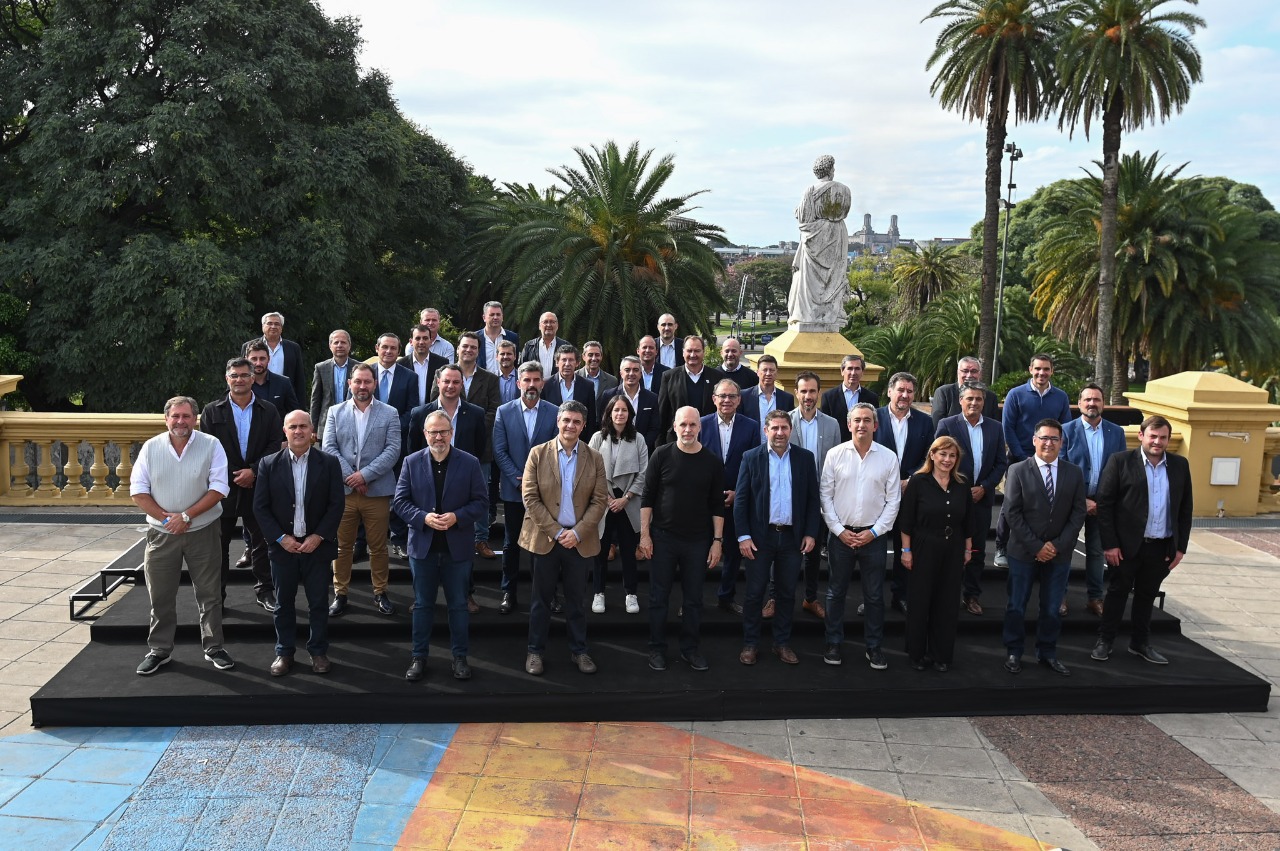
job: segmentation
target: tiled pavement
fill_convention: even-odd
[[[0,831],[0,847],[91,848],[337,848],[442,847],[441,837],[453,837],[455,847],[628,847],[806,847],[904,847],[1048,847],[1120,849],[1162,846],[1171,848],[1280,847],[1280,779],[1280,708],[1261,714],[1152,716],[1147,719],[869,719],[701,723],[628,729],[616,724],[499,729],[489,725],[342,725],[292,728],[70,729],[31,730],[27,699],[89,639],[87,627],[67,620],[66,594],[139,538],[136,526],[0,525],[0,726]],[[1188,558],[1168,581],[1169,610],[1183,619],[1183,632],[1267,678],[1280,684],[1280,534],[1251,531],[1248,536],[1196,532]],[[1191,796],[1180,811],[1164,801],[1092,794],[1105,782],[1103,760],[1077,762],[1079,778],[1046,776],[1017,742],[1051,743],[1057,764],[1068,764],[1073,736],[1100,739],[1126,724],[1123,735],[1180,758],[1192,782],[1167,787]],[[616,757],[618,737],[687,736],[693,749],[678,768]],[[519,776],[518,748],[536,746],[549,735],[586,737],[593,743],[580,765],[539,761],[535,778]],[[712,792],[717,770],[791,776],[795,792],[743,800]],[[818,806],[807,809],[804,790],[824,786],[826,809],[860,813],[835,837]],[[911,827],[893,845],[875,844],[875,828],[901,828],[906,814]],[[512,815],[512,802],[543,807],[541,820]],[[1121,793],[1145,789],[1139,779],[1111,779]],[[730,829],[753,821],[766,833],[742,837]],[[156,813],[165,813],[168,834],[153,825]],[[1034,736],[1035,724],[1052,724],[1052,732]],[[983,833],[972,822],[1008,831]],[[611,786],[629,791],[609,798]]]

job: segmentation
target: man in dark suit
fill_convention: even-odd
[[[703,340],[699,337],[692,335],[685,338],[683,351],[684,363],[680,366],[666,371],[662,376],[659,398],[659,420],[663,429],[660,443],[668,443],[676,440],[673,426],[675,413],[680,407],[690,406],[696,408],[703,417],[710,415],[717,409],[713,394],[715,385],[726,376],[717,369],[704,365],[705,348]]]
[[[674,369],[684,364],[683,351],[683,338],[676,336],[678,325],[673,315],[668,313],[660,316],[657,323],[658,335],[656,339],[657,353],[657,359],[666,369]]]
[[[716,413],[700,418],[700,433],[702,445],[723,463],[725,516],[723,533],[726,540],[734,542],[737,536],[733,520],[733,507],[739,472],[743,456],[749,450],[761,445],[761,430],[758,421],[738,413],[740,390],[732,379],[722,378],[713,386]],[[723,549],[723,563],[721,581],[717,592],[719,608],[741,615],[743,609],[735,600],[737,575],[742,556],[735,546]],[[677,368],[670,373],[677,378],[684,368]],[[697,337],[688,337],[686,341],[698,341]],[[686,347],[686,367],[689,352]]]
[[[634,426],[638,434],[644,437],[650,455],[654,450],[660,431],[658,416],[658,398],[656,394],[644,388],[641,382],[642,366],[638,357],[629,355],[622,358],[619,366],[621,382],[618,386],[606,392],[597,402],[597,422],[601,419],[606,402],[614,395],[623,394],[630,404],[635,414]]]
[[[558,336],[559,321],[555,313],[545,312],[539,319],[540,336],[526,342],[521,352],[519,360],[521,364],[530,361],[539,362],[543,367],[544,379],[549,382],[556,369],[556,355],[562,346],[571,345],[569,341]]]
[[[1071,671],[1057,659],[1056,646],[1061,627],[1060,605],[1066,589],[1073,549],[1086,514],[1084,477],[1079,467],[1060,459],[1062,425],[1055,419],[1043,419],[1033,427],[1034,455],[1009,467],[1002,515],[1008,527],[1009,599],[1004,618],[1003,637],[1007,649],[1006,670],[1015,674],[1021,671],[1020,659],[1025,645],[1025,609],[1035,582],[1040,584],[1036,647],[1039,664],[1067,677]]]
[[[332,332],[329,336],[329,347],[333,357],[317,363],[314,367],[309,409],[312,422],[317,424],[317,436],[322,438],[323,425],[329,407],[345,400],[345,396],[351,346],[350,334],[346,331],[340,329]]]
[[[618,386],[619,380],[617,376],[607,372],[602,367],[603,353],[602,344],[598,341],[592,340],[583,345],[582,353],[584,365],[577,370],[577,376],[591,381],[597,402],[601,399],[602,395]]]
[[[450,362],[446,357],[431,350],[432,340],[437,339],[428,325],[419,325],[410,330],[410,343],[407,353],[396,361],[399,366],[413,373],[417,393],[414,407],[426,403],[430,399],[436,384],[436,376],[439,368]],[[409,436],[406,432],[404,436],[406,443]]]
[[[1080,417],[1065,424],[1063,432],[1067,460],[1082,468],[1086,481],[1086,499],[1087,513],[1084,527],[1087,606],[1087,610],[1101,618],[1104,608],[1104,566],[1103,547],[1098,523],[1096,497],[1102,471],[1109,456],[1126,450],[1126,439],[1123,427],[1102,418],[1105,405],[1102,389],[1092,382],[1081,389],[1078,401]]]
[[[407,455],[430,447],[423,429],[427,416],[434,411],[441,410],[451,419],[451,441],[453,446],[479,458],[489,452],[489,430],[486,424],[484,409],[462,399],[463,379],[461,368],[455,364],[448,364],[440,369],[436,377],[436,393],[431,402],[416,407],[410,414],[408,430],[409,440]]]
[[[419,396],[414,374],[409,370],[399,364],[400,342],[399,336],[389,331],[379,336],[376,345],[377,361],[375,368],[377,382],[376,397],[379,401],[392,406],[399,414],[402,431],[402,446],[404,445],[409,413],[423,401]]]
[[[938,424],[935,437],[949,436],[956,440],[962,450],[958,469],[969,485],[972,502],[969,515],[972,551],[964,569],[962,584],[962,605],[971,615],[980,616],[984,612],[979,602],[982,576],[996,488],[1007,470],[1007,457],[1000,423],[985,416],[984,411],[987,388],[979,382],[965,385],[960,394],[962,414],[945,418]]]
[[[642,365],[641,381],[645,389],[657,394],[660,390],[662,375],[669,369],[657,360],[658,349],[656,339],[651,336],[644,336],[638,342],[636,354]]]
[[[519,350],[519,338],[515,331],[508,330],[503,327],[504,314],[502,304],[497,301],[488,301],[483,308],[484,326],[475,332],[479,341],[478,361],[481,367],[496,375],[501,371],[497,356],[497,343],[507,339]]]
[[[786,664],[795,665],[800,661],[790,645],[796,589],[803,557],[814,549],[821,527],[818,481],[814,455],[799,445],[791,445],[791,417],[786,411],[770,411],[765,424],[768,443],[748,451],[743,457],[737,481],[733,509],[739,555],[746,560],[746,587],[743,609],[744,646],[739,658],[745,665],[755,662],[761,630],[762,606],[771,573],[775,576],[776,611],[771,626],[774,653]]]
[[[285,415],[298,407],[298,401],[291,382],[285,376],[268,370],[269,352],[267,344],[259,340],[247,343],[246,359],[250,361],[254,377],[251,389],[254,396],[265,400],[273,405],[282,420]]]
[[[226,365],[227,396],[206,405],[200,416],[200,429],[220,442],[227,456],[230,491],[222,500],[221,529],[221,589],[224,602],[230,569],[229,548],[239,519],[247,533],[250,564],[255,580],[256,602],[268,612],[275,612],[277,604],[266,543],[253,511],[253,491],[257,465],[261,458],[279,450],[282,433],[280,416],[273,405],[262,399],[255,398],[252,392],[252,367],[246,358],[234,358]]]
[[[406,457],[398,480],[392,505],[408,526],[408,552],[415,599],[412,611],[412,659],[404,678],[415,682],[425,675],[438,588],[444,586],[452,651],[452,672],[454,679],[469,680],[473,674],[467,661],[469,622],[467,587],[472,557],[472,529],[476,521],[487,514],[487,488],[478,458],[450,443],[453,433],[450,416],[440,409],[425,416],[424,433],[428,447]],[[456,365],[441,372],[452,374],[461,384]]]
[[[971,356],[965,356],[958,361],[956,382],[942,385],[936,389],[931,401],[931,414],[935,429],[943,418],[961,415],[964,413],[959,397],[965,383],[982,381],[982,365],[978,358]],[[987,388],[984,392],[984,406],[981,411],[982,417],[999,422],[1000,418],[997,395]]]
[[[556,433],[557,407],[540,398],[543,382],[541,366],[535,360],[524,362],[519,369],[520,397],[499,407],[493,433],[494,458],[501,472],[500,494],[504,507],[505,531],[502,570],[500,614],[510,614],[518,605],[517,590],[521,551],[518,541],[525,511],[521,490],[526,461],[532,447],[550,440]]]
[[[907,481],[922,465],[933,438],[934,427],[930,419],[912,407],[917,381],[911,373],[899,372],[890,377],[887,390],[889,404],[877,409],[877,426],[873,439],[898,455],[901,489],[905,491]],[[906,614],[908,577],[901,563],[902,538],[896,519],[892,531],[892,540],[894,549],[891,579],[892,598],[890,607]]]
[[[249,344],[260,341],[267,345],[269,357],[268,367],[271,371],[286,377],[292,385],[295,395],[300,396],[304,390],[302,358],[301,348],[295,341],[282,339],[284,316],[277,312],[271,312],[264,315],[261,320],[263,333],[261,337],[246,341],[242,346],[242,356],[247,357]]]
[[[793,394],[776,387],[777,369],[777,361],[772,355],[764,354],[757,359],[756,368],[758,376],[758,385],[747,387],[742,390],[740,409],[745,415],[764,423],[769,412],[776,410],[790,413],[795,407],[795,398]]]
[[[312,446],[314,432],[308,413],[296,410],[285,417],[284,431],[289,446],[260,460],[253,498],[254,515],[268,541],[272,576],[277,590],[279,606],[274,613],[276,655],[269,672],[274,676],[286,675],[292,666],[297,629],[295,600],[299,584],[303,586],[308,605],[310,630],[307,647],[315,674],[326,674],[331,668],[327,655],[328,585],[332,575],[331,562],[337,555],[338,530],[345,505],[341,466],[336,458]]]
[[[727,337],[722,345],[721,356],[722,361],[719,369],[729,378],[739,385],[740,389],[744,389],[758,385],[760,378],[756,372],[741,362],[742,354],[742,347],[740,341],[734,337]]]
[[[1153,664],[1167,664],[1169,660],[1149,645],[1150,623],[1154,600],[1164,579],[1177,567],[1188,549],[1193,514],[1192,485],[1187,459],[1166,452],[1172,426],[1163,416],[1148,416],[1139,427],[1140,448],[1111,455],[1103,470],[1097,494],[1097,513],[1105,560],[1112,567],[1097,644],[1090,655],[1097,661],[1108,660],[1131,590],[1133,595],[1129,652]]]
[[[546,382],[542,395],[545,400],[557,407],[565,401],[573,400],[582,403],[588,412],[587,419],[582,436],[585,442],[597,430],[596,399],[593,385],[590,380],[578,376],[576,371],[579,358],[578,350],[570,344],[561,347],[556,356],[557,373]]]
[[[849,354],[842,359],[841,370],[842,384],[824,392],[821,399],[820,410],[835,419],[840,426],[842,443],[851,440],[851,433],[848,426],[848,413],[856,403],[866,403],[877,407],[879,400],[878,395],[869,389],[860,386],[865,367],[865,360],[861,355]]]

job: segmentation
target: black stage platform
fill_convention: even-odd
[[[984,582],[984,617],[961,613],[956,657],[950,673],[912,671],[903,650],[903,615],[888,613],[884,646],[891,667],[872,671],[865,661],[857,585],[851,592],[842,667],[823,664],[823,627],[812,615],[798,611],[792,644],[802,664],[788,667],[772,656],[766,624],[758,665],[746,668],[736,660],[741,644],[741,618],[715,608],[715,572],[704,589],[703,651],[712,669],[697,674],[678,660],[674,599],[669,628],[668,671],[659,674],[647,668],[647,577],[641,568],[641,614],[625,614],[616,563],[610,567],[607,613],[587,615],[590,650],[601,671],[585,677],[571,664],[562,620],[554,618],[543,678],[524,674],[529,585],[522,580],[520,613],[504,616],[497,613],[499,562],[476,559],[475,577],[482,613],[471,617],[469,658],[476,676],[466,683],[451,679],[444,602],[438,603],[429,676],[415,685],[402,679],[410,658],[409,573],[393,562],[390,596],[400,610],[395,617],[378,616],[372,609],[366,565],[356,565],[349,613],[330,622],[332,673],[322,677],[309,672],[304,609],[294,672],[280,679],[268,675],[275,641],[270,616],[254,604],[249,572],[234,571],[224,623],[227,648],[237,663],[233,672],[217,672],[200,654],[194,602],[188,587],[180,589],[178,644],[172,663],[150,678],[133,671],[146,651],[148,603],[145,587],[129,589],[91,628],[92,643],[30,699],[34,725],[195,725],[234,724],[739,719],[1266,711],[1270,685],[1181,635],[1177,619],[1158,610],[1153,621],[1153,641],[1172,663],[1155,667],[1126,652],[1127,622],[1108,663],[1089,660],[1099,620],[1085,611],[1082,569],[1073,572],[1059,657],[1073,672],[1065,678],[1035,664],[1033,634],[1019,676],[1006,673],[1000,634],[1005,599],[1003,571],[990,571]]]

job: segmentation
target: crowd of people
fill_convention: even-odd
[[[973,356],[958,361],[956,381],[936,389],[930,415],[914,407],[919,381],[905,370],[889,377],[885,405],[862,381],[865,363],[859,354],[843,357],[840,384],[824,389],[819,374],[801,371],[789,388],[778,387],[778,362],[766,353],[748,368],[737,339],[723,341],[720,368],[705,365],[706,343],[665,313],[612,374],[604,369],[602,344],[561,339],[555,313],[540,316],[538,337],[523,344],[503,323],[503,305],[489,301],[479,330],[445,341],[436,308],[422,310],[404,355],[396,333],[380,335],[369,363],[355,360],[348,331],[329,334],[331,357],[314,365],[306,409],[301,347],[285,338],[282,314],[264,315],[261,334],[226,363],[227,395],[199,410],[195,399],[178,395],[164,404],[166,431],[145,443],[133,469],[130,492],[149,522],[144,570],[151,601],[149,650],[136,672],[149,676],[169,661],[174,646],[177,590],[184,561],[195,591],[204,657],[220,670],[234,667],[221,631],[233,537],[240,524],[257,603],[274,616],[276,645],[270,674],[284,677],[295,663],[299,585],[309,610],[308,654],[315,674],[329,672],[328,621],[350,611],[353,561],[369,558],[373,612],[396,615],[388,590],[390,556],[407,558],[413,581],[408,681],[425,677],[438,592],[446,599],[453,678],[467,680],[469,618],[477,612],[471,563],[497,557],[488,540],[500,505],[504,523],[499,614],[519,613],[522,579],[529,589],[526,672],[543,674],[551,616],[565,617],[571,664],[586,675],[597,671],[588,646],[588,615],[607,611],[610,562],[619,562],[625,613],[641,613],[638,560],[648,560],[648,665],[665,671],[672,591],[678,585],[679,659],[697,672],[710,668],[699,642],[707,571],[720,570],[715,604],[742,619],[742,665],[755,665],[767,622],[772,653],[785,665],[800,664],[792,639],[795,606],[824,623],[823,662],[844,662],[846,599],[857,568],[865,661],[883,671],[886,608],[906,616],[906,653],[914,670],[950,671],[959,617],[985,614],[980,601],[997,486],[1004,485],[994,564],[1008,568],[1003,634],[1008,672],[1021,672],[1029,597],[1040,587],[1034,651],[1039,665],[1066,677],[1057,649],[1072,554],[1083,530],[1088,610],[1101,620],[1092,659],[1108,661],[1128,598],[1133,598],[1129,652],[1157,665],[1169,662],[1150,642],[1151,611],[1161,583],[1187,550],[1192,506],[1188,463],[1167,451],[1171,425],[1158,415],[1141,422],[1138,450],[1126,451],[1124,430],[1104,419],[1103,392],[1092,383],[1081,390],[1076,420],[1046,354],[1031,358],[1028,381],[1008,392],[1002,410]],[[829,565],[825,595],[818,592],[823,555]]]

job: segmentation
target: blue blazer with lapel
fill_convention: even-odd
[[[398,363],[393,366],[391,387],[386,403],[395,408],[398,413],[402,430],[407,429],[409,416],[412,410],[424,401],[418,398],[417,376],[412,369],[408,369]],[[374,396],[381,401],[381,380],[380,367],[374,366],[377,379]]]
[[[742,459],[746,451],[761,445],[761,429],[758,421],[739,413],[735,416],[730,436],[727,459],[721,443],[718,424],[719,414],[705,415],[701,420],[700,442],[718,458],[724,459],[725,479],[724,489],[735,490]]]
[[[453,446],[479,458],[483,458],[489,446],[488,432],[486,427],[484,410],[479,406],[459,399],[459,410],[454,425]],[[439,409],[439,398],[425,405],[418,405],[410,414],[408,429],[408,438],[406,454],[420,451],[426,448],[426,442],[423,430],[427,415]]]
[[[477,361],[482,368],[488,363],[489,351],[489,343],[485,333],[485,329],[483,327],[475,332],[479,338],[479,353]],[[516,346],[516,351],[518,355],[520,351],[519,337],[515,331],[508,329],[504,329],[502,337]]]
[[[427,513],[455,512],[458,522],[444,533],[452,561],[470,563],[474,550],[474,523],[488,515],[488,490],[479,461],[475,456],[454,446],[449,453],[441,504],[436,504],[436,491],[429,450],[420,450],[406,457],[398,479],[391,507],[405,522],[408,528],[408,553],[411,558],[420,559],[427,557],[437,531],[426,526],[424,520]]]
[[[1091,474],[1091,460],[1085,428],[1082,416],[1064,424],[1063,433],[1065,446],[1063,454],[1072,463],[1080,467],[1084,472],[1087,489]],[[1102,444],[1101,465],[1104,469],[1107,461],[1111,455],[1127,450],[1124,429],[1120,426],[1103,419],[1101,423],[1103,446]],[[1100,479],[1102,468],[1097,471]]]
[[[907,438],[900,464],[900,480],[906,480],[921,468],[933,438],[934,428],[931,418],[914,408],[907,420]],[[886,406],[876,409],[877,425],[873,440],[892,451],[897,452],[896,438],[892,424],[892,415]]]
[[[556,423],[557,406],[545,400],[539,400],[533,438],[531,442],[525,429],[522,399],[517,398],[500,406],[496,415],[493,436],[494,460],[501,470],[500,495],[502,500],[508,502],[521,502],[523,498],[519,481],[523,474],[531,447],[547,442],[558,434]]]
[[[1003,429],[1000,422],[984,417],[980,425],[983,443],[983,456],[980,470],[974,472],[972,447],[968,431],[968,424],[963,415],[955,415],[941,419],[934,437],[949,436],[956,440],[962,451],[959,468],[959,472],[964,475],[970,487],[981,486],[985,491],[983,499],[979,504],[989,506],[994,504],[995,489],[1003,477],[1008,466],[1006,451],[1003,440]]]
[[[634,422],[637,433],[643,436],[651,456],[661,431],[658,418],[658,398],[656,393],[645,389],[641,385],[637,397],[638,409]],[[597,423],[602,424],[604,420],[603,412],[605,403],[614,396],[623,393],[622,385],[605,392],[597,402]]]
[[[736,493],[733,507],[734,525],[738,535],[749,534],[757,543],[764,538],[769,522],[770,493],[769,460],[770,446],[763,444],[746,452],[743,457],[735,489]],[[816,461],[812,453],[800,446],[790,445],[788,456],[791,472],[791,500],[792,522],[798,537],[812,537],[816,541],[820,533],[821,519]]]
[[[581,440],[588,440],[597,429],[596,401],[594,384],[589,380],[575,374],[573,388],[573,399],[585,405],[588,412],[586,424],[580,437]],[[542,398],[546,401],[558,407],[563,401],[559,374],[544,382]]]
[[[354,411],[355,402],[350,399],[329,409],[322,444],[323,450],[337,457],[341,465],[343,480],[356,470],[357,459],[367,486],[366,495],[372,497],[392,496],[395,486],[395,468],[400,459],[402,431],[396,409],[375,399],[370,402],[364,444],[359,446]]]
[[[308,534],[319,534],[324,540],[313,554],[321,561],[330,561],[336,558],[338,529],[345,505],[343,478],[340,464],[337,459],[313,446],[308,455],[306,483],[304,493],[304,520]],[[277,541],[284,534],[292,534],[296,498],[290,458],[291,451],[287,448],[263,458],[258,465],[253,498],[254,514],[270,547],[283,554]]]

